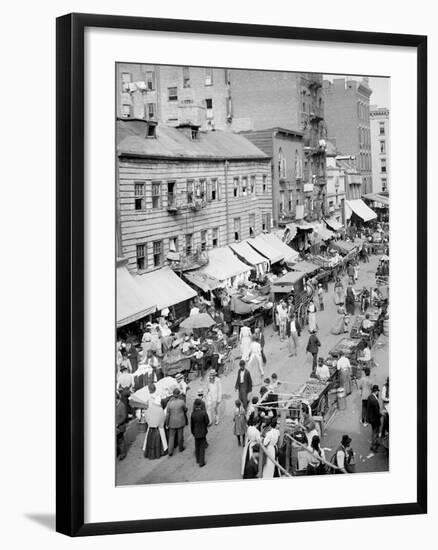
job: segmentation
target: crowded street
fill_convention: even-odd
[[[142,451],[144,433],[138,433],[134,422],[128,430],[126,437],[130,444],[126,459],[117,464],[117,484],[132,484],[237,479],[241,477],[240,472],[242,457],[242,449],[237,444],[233,431],[233,412],[234,402],[237,396],[234,388],[240,353],[236,348],[233,359],[234,367],[231,372],[221,378],[223,397],[219,410],[219,424],[210,427],[208,433],[208,447],[206,451],[206,468],[199,468],[194,459],[194,440],[186,428],[185,443],[186,448],[182,454],[178,452],[170,459],[167,455],[157,460],[145,460]],[[388,458],[383,450],[375,453],[370,450],[371,428],[360,423],[360,396],[357,388],[353,388],[351,395],[346,398],[346,410],[337,410],[322,431],[321,446],[327,449],[326,453],[331,456],[341,440],[343,434],[347,434],[353,439],[352,443],[356,456],[356,472],[383,471],[388,469]],[[280,343],[278,335],[270,324],[265,330],[265,352],[267,359],[265,370],[266,377],[276,373],[280,381],[291,382],[298,385],[307,381],[311,372],[311,359],[306,351],[306,344],[308,337],[308,329],[304,329],[299,339],[298,356],[289,357],[286,341]],[[325,357],[341,336],[330,333],[336,311],[333,286],[331,282],[324,297],[325,309],[317,312],[318,336],[321,342],[320,356]],[[389,349],[388,338],[381,334],[371,351],[377,365],[372,368],[371,380],[381,387],[388,376],[388,359]],[[369,263],[361,263],[357,284],[358,288],[373,285],[380,256],[371,256]],[[199,389],[206,386],[206,382],[198,378],[189,383],[187,394],[187,404],[190,411]],[[262,384],[258,379],[253,385],[253,393],[257,394]]]

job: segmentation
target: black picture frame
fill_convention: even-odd
[[[417,514],[427,513],[427,360],[427,71],[427,40],[426,36],[242,24],[74,13],[57,18],[57,152],[57,383],[57,465],[56,530],[70,536],[78,536],[252,525]],[[410,47],[417,50],[417,133],[417,272],[418,278],[417,297],[418,303],[417,326],[417,406],[418,422],[417,445],[417,501],[397,504],[258,513],[251,513],[99,523],[85,523],[84,518],[84,218],[84,31],[86,27],[102,27],[124,29],[241,36],[252,37]]]

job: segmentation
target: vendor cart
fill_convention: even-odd
[[[185,355],[178,348],[167,352],[164,356],[162,362],[162,369],[164,376],[174,376],[179,373],[187,374],[190,370],[191,366],[191,355]]]
[[[351,362],[357,363],[357,358],[360,346],[360,340],[353,338],[349,338],[343,337],[329,352],[330,357],[337,359],[341,351]]]
[[[314,287],[310,281],[308,281],[305,287],[304,283],[305,273],[298,271],[291,271],[274,281],[271,286],[271,290],[275,300],[292,296],[294,307],[299,322],[303,327],[306,322],[307,312],[307,308],[314,295],[315,290]]]

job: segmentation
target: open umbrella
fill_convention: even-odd
[[[155,383],[156,389],[156,395],[161,398],[165,398],[172,394],[173,391],[178,385],[176,381],[173,377],[165,377]],[[148,401],[150,396],[148,387],[145,386],[130,396],[129,400],[132,407],[141,408],[146,408],[148,405]]]
[[[197,314],[191,315],[180,324],[181,327],[185,329],[193,329],[208,328],[216,324],[210,315],[206,313],[201,313]]]

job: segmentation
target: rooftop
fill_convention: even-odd
[[[191,139],[187,133],[176,128],[163,125],[156,125],[156,138],[146,138],[147,121],[142,119],[118,119],[116,128],[117,150],[119,156],[150,158],[217,160],[250,159],[268,159],[268,156],[243,136],[232,132],[219,130],[203,132],[199,131],[196,139]]]

